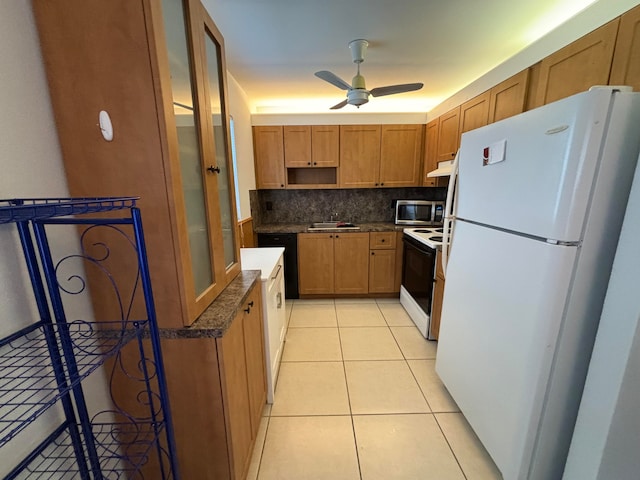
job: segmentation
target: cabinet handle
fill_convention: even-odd
[[[378,186],[378,183],[375,183],[374,186]]]
[[[211,173],[217,173],[219,174],[221,170],[220,169],[219,167],[215,167],[212,165],[211,165],[207,167],[206,170]]]
[[[284,184],[281,184],[280,187],[283,188],[284,188]]]
[[[307,165],[311,165],[311,162],[308,162]]]
[[[277,294],[277,307],[278,309],[282,307],[282,294],[283,293],[279,292]]]
[[[381,239],[381,242],[384,243],[385,241],[385,239]]]
[[[384,183],[379,184],[382,186],[384,186]]]
[[[335,238],[339,238],[339,235],[336,235]]]
[[[313,162],[313,165],[317,165],[317,162]]]
[[[375,256],[375,252],[371,252],[372,257],[374,254]]]
[[[254,301],[251,301],[247,303],[248,307],[244,309],[244,313],[245,311],[248,315],[250,313],[251,309],[254,305]]]

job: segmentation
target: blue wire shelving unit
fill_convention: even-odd
[[[101,479],[179,479],[169,404],[140,213],[134,196],[108,198],[64,198],[0,200],[0,224],[13,223],[17,228],[39,317],[0,340],[0,457],[4,446],[29,433],[35,421],[51,409],[63,414],[46,416],[63,419],[56,425],[46,422],[50,431],[23,459],[15,459],[16,465],[4,478],[8,480],[28,478]],[[106,321],[68,318],[69,307],[80,296],[94,294],[106,285],[109,292],[104,296],[116,304],[106,311],[119,313]],[[109,381],[108,407],[95,412],[87,400],[85,380],[101,366]],[[51,231],[61,228],[78,238],[77,246],[70,242],[52,248]],[[124,253],[130,269],[124,282],[119,276],[112,257]],[[114,249],[109,242],[120,244]]]

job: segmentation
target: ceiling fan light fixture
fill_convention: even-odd
[[[358,107],[368,102],[369,92],[365,90],[361,89],[350,90],[347,94],[348,100],[348,104],[357,106]]]

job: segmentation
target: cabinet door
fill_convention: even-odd
[[[380,175],[379,180],[380,186],[391,187],[399,187],[418,186],[420,182],[420,177],[422,157],[423,133],[424,128],[422,124],[412,125],[381,125]]]
[[[285,167],[312,167],[311,140],[311,126],[284,126],[283,130]]]
[[[620,17],[620,24],[616,43],[609,85],[629,85],[633,87],[635,91],[640,91],[640,5],[627,12]]]
[[[482,94],[477,96],[461,105],[460,116],[460,134],[487,125],[488,121],[489,109],[490,92],[487,91]]]
[[[339,164],[339,156],[340,152],[339,145],[339,125],[331,125],[321,126],[311,126],[311,162],[314,167],[337,167]]]
[[[218,338],[220,370],[221,371],[225,409],[225,417],[230,445],[231,478],[238,480],[244,478],[245,470],[251,450],[254,437],[251,422],[251,410],[248,387],[247,365],[245,351],[243,312],[240,312],[234,319],[222,338]]]
[[[524,112],[527,99],[527,95],[529,83],[529,69],[526,69],[495,86],[490,91],[489,114],[488,122],[492,123],[515,115]]]
[[[404,232],[400,231],[396,233],[395,266],[395,277],[394,292],[400,292],[401,287],[402,275],[403,258],[404,248],[404,242],[402,241],[403,233]]]
[[[257,434],[266,400],[266,378],[263,323],[262,316],[262,304],[259,284],[243,306],[243,320],[245,353],[247,368],[247,382],[249,398],[250,416],[252,431],[252,436],[254,440]]]
[[[340,152],[339,185],[344,188],[365,188],[378,186],[379,180],[380,148],[380,141],[381,129],[380,125],[341,125],[340,130]]]
[[[321,233],[322,234],[303,233],[298,235],[298,256],[299,294],[329,294],[334,292],[334,249],[333,234]]]
[[[427,174],[431,171],[437,169],[438,160],[437,159],[438,138],[440,119],[439,117],[426,124],[425,133],[424,164],[422,180],[424,186],[436,186],[437,179],[434,177],[427,177]]]
[[[283,136],[283,126],[255,126],[253,129],[254,155],[256,174],[256,185],[258,189],[280,189],[285,187],[284,157]]]
[[[220,291],[240,272],[239,255],[238,230],[235,199],[235,187],[231,154],[230,125],[229,116],[224,99],[227,97],[225,77],[221,72],[226,72],[223,38],[204,9],[199,3],[195,2],[201,8],[199,14],[192,19],[192,24],[201,21],[201,36],[204,46],[202,59],[205,97],[205,105],[208,148],[204,159],[206,175],[210,191],[207,213],[215,225],[215,234],[212,240],[216,278],[224,279]]]
[[[460,105],[452,110],[440,116],[437,152],[436,158],[438,162],[442,161],[453,160],[459,147],[460,135],[459,125],[460,109]]]
[[[394,292],[395,281],[396,259],[395,250],[382,250],[378,249],[370,251],[369,280],[369,293],[389,293]]]
[[[336,234],[334,239],[335,265],[335,287],[334,292],[337,294],[366,294],[368,290],[369,266],[369,233],[347,233],[345,234]]]
[[[538,107],[589,89],[592,85],[604,85],[608,84],[619,21],[619,17],[547,57],[541,61],[539,84],[536,96],[535,106]]]

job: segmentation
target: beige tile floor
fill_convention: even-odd
[[[391,480],[395,479],[418,480],[494,480],[502,477],[435,373],[436,342],[425,341],[396,299],[289,300],[287,307],[289,326],[273,405],[266,406],[253,454],[248,480]]]

